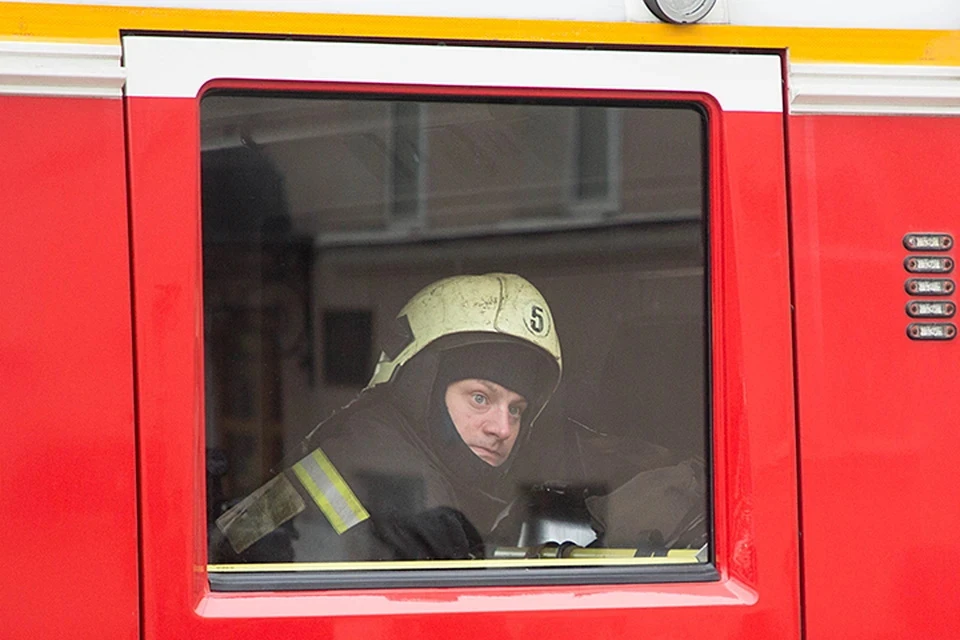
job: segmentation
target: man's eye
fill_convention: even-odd
[[[473,401],[478,404],[485,404],[486,402],[486,397],[482,394],[478,393],[474,393],[472,397]]]
[[[524,411],[524,407],[515,406],[511,406],[509,409],[511,415],[515,417],[520,417]]]

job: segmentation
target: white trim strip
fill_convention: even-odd
[[[790,112],[796,114],[879,114],[960,115],[960,68],[942,67],[878,65],[792,64],[790,68]]]
[[[118,45],[100,45],[6,41],[0,43],[0,94],[54,96],[121,97],[125,76],[121,63],[122,48]]]
[[[424,45],[129,36],[122,39],[128,75],[127,95],[134,97],[195,97],[206,82],[217,78],[406,84],[443,86],[554,88],[703,92],[714,96],[726,111],[783,112],[780,57],[773,55],[745,55],[731,56],[715,54]]]

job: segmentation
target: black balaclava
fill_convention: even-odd
[[[488,525],[509,499],[512,491],[506,477],[522,446],[530,438],[532,420],[537,416],[552,392],[558,376],[557,365],[545,351],[515,339],[481,334],[457,334],[424,349],[405,364],[389,387],[389,393],[395,403],[410,420],[410,426],[463,497],[480,493],[487,497],[485,510],[498,506],[491,517],[477,517],[476,523],[482,527],[484,521]],[[498,467],[491,466],[477,456],[461,439],[446,408],[445,393],[450,383],[467,378],[488,379],[524,396],[528,403],[516,442],[508,459]],[[471,518],[480,515],[463,504]]]
[[[492,466],[477,456],[462,440],[447,409],[445,395],[449,384],[466,379],[479,379],[491,381],[523,396],[531,408],[530,416],[537,410],[545,383],[539,376],[542,368],[537,365],[542,358],[530,348],[510,343],[489,343],[459,347],[442,352],[433,386],[426,418],[430,441],[435,451],[449,469],[454,472],[458,483],[474,486],[484,492],[494,495],[500,493],[499,484],[508,473],[522,441],[526,439],[525,430],[529,429],[529,416],[522,421],[521,430],[510,456],[498,467]]]

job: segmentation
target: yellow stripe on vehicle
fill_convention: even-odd
[[[370,517],[368,513],[345,481],[324,453],[318,448],[293,466],[294,473],[336,532],[342,534]]]
[[[576,22],[549,20],[521,20],[339,15],[253,11],[96,6],[36,3],[0,3],[0,37],[119,43],[121,30],[144,30],[215,33],[387,38],[545,42],[698,47],[788,49],[793,62],[960,66],[960,30],[918,30],[820,28],[741,26],[704,24],[683,26],[649,23]]]

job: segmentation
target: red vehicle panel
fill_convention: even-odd
[[[0,410],[4,423],[0,462],[0,544],[4,577],[0,597],[4,637],[15,628],[19,637],[138,638],[138,595],[136,486],[129,262],[121,100],[0,97],[0,137],[5,145],[0,158],[0,180],[5,186],[2,204],[3,248],[0,252],[0,289],[5,297],[0,309]]]
[[[0,2],[0,220],[0,568],[0,639],[446,638],[960,638],[957,542],[960,506],[951,494],[960,459],[954,416],[960,414],[956,244],[960,237],[960,47],[950,14],[903,9],[890,2],[813,11],[807,4],[719,0],[701,25],[664,24],[639,1],[603,8],[576,0],[549,9],[485,5],[424,3],[421,17],[376,16],[389,2],[358,3],[355,15],[293,14],[255,0],[239,10],[178,9],[132,0],[125,6]],[[365,385],[326,373],[376,356],[394,303],[417,278],[513,260],[542,288],[563,339],[562,383],[537,422],[536,458],[524,479],[564,482],[545,473],[576,459],[586,478],[609,457],[552,456],[570,442],[556,436],[572,406],[601,425],[614,422],[638,442],[659,428],[694,450],[707,537],[671,548],[702,574],[677,572],[603,539],[605,523],[569,557],[539,558],[540,546],[486,548],[439,570],[421,558],[407,583],[402,560],[365,558],[339,568],[234,564],[213,523],[252,491],[309,428]],[[258,146],[263,167],[280,197],[237,214],[232,188],[208,177],[233,171],[231,152]],[[566,584],[567,577],[498,583],[545,567],[558,574],[573,565],[592,578],[612,566],[623,572],[605,584]],[[909,233],[948,234],[955,245],[944,251],[910,251],[903,243]],[[942,296],[911,295],[908,278],[947,279],[952,288]],[[949,259],[943,274],[909,273],[908,260],[919,255]],[[946,302],[947,318],[910,318],[911,302]],[[682,367],[694,351],[698,360],[662,390],[653,411],[644,392]],[[914,323],[939,323],[947,333],[927,342],[909,334]],[[583,481],[583,495],[608,497],[614,484]],[[379,574],[407,587],[363,587]],[[296,248],[267,255],[265,238]],[[313,548],[292,526],[297,554]],[[268,278],[240,277],[281,264]],[[362,577],[342,588],[335,581],[351,572]]]
[[[960,200],[960,183],[955,176],[960,163],[960,121],[946,117],[792,117],[790,138],[792,166],[800,437],[807,620],[810,637],[950,637],[960,633],[960,614],[946,604],[960,597],[954,576],[960,563],[954,550],[954,533],[960,523],[960,505],[948,497],[960,458],[951,426],[958,411],[955,374],[960,368],[960,352],[955,342],[917,342],[907,338],[907,303],[904,237],[909,232],[958,232],[956,203]],[[838,596],[851,605],[837,609]]]

